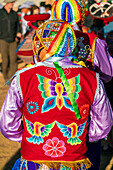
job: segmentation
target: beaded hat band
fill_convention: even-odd
[[[73,51],[76,45],[76,37],[74,33],[74,31],[70,24],[68,22],[60,20],[54,20],[52,21],[46,22],[43,24],[37,29],[35,34],[33,38],[33,52],[36,59],[38,60],[38,54],[40,49],[45,48],[47,51],[46,55],[43,57],[42,61],[43,61],[52,56],[56,54],[57,54],[61,57],[67,56],[71,54]]]

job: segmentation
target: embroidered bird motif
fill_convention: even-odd
[[[25,118],[26,125],[28,132],[33,136],[29,138],[26,138],[28,142],[35,144],[38,144],[39,146],[39,144],[44,142],[43,138],[49,135],[50,132],[51,134],[51,131],[54,126],[55,122],[51,123],[52,124],[45,125],[39,122],[35,122],[34,124],[26,119]]]
[[[60,130],[63,134],[63,136],[68,138],[68,139],[67,143],[71,143],[69,144],[74,145],[81,144],[82,141],[78,138],[82,135],[85,128],[86,122],[85,122],[82,124],[78,126],[77,125],[76,123],[72,123],[68,125],[64,125],[59,123],[60,122],[56,122],[58,127],[59,127]]]

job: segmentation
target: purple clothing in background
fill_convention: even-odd
[[[102,81],[107,82],[111,80],[113,76],[113,59],[110,55],[107,49],[107,43],[105,41],[98,38],[96,42],[96,44],[94,56],[94,63],[95,71],[99,73],[100,75],[101,80],[104,80]]]
[[[12,81],[11,86],[10,84],[9,90],[7,94],[6,98],[3,104],[0,114],[0,125],[1,133],[7,138],[13,141],[21,142],[22,138],[22,124],[21,117],[22,119],[22,114],[20,110],[23,106],[21,96],[20,98],[19,92],[16,85],[16,78],[17,80],[16,76]],[[104,87],[101,81],[100,81],[98,90],[96,93],[95,99],[91,108],[91,122],[89,130],[89,141],[93,142],[106,137],[106,136],[109,132],[113,124],[113,115],[111,107],[109,101],[105,92]]]
[[[94,55],[93,61],[95,72],[96,72],[100,74],[101,81],[102,80],[106,83],[110,81],[112,79],[113,75],[113,59],[110,55],[107,49],[107,43],[105,41],[98,38],[96,41],[96,43]],[[36,63],[38,63],[35,57],[34,59],[34,63],[38,64]]]

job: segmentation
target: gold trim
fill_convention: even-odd
[[[52,168],[57,169],[58,169],[59,166],[63,166],[67,168],[75,168],[73,169],[78,168],[80,170],[82,165],[84,164],[86,167],[86,169],[90,168],[92,165],[92,164],[88,158],[84,159],[76,161],[63,161],[61,160],[57,161],[43,160],[26,160],[28,161],[32,161],[32,162],[40,164],[42,168],[42,166],[43,164],[47,166],[48,166],[48,168],[54,169]],[[21,162],[24,158],[21,157]]]
[[[96,37],[93,42],[92,49],[92,53],[91,62],[94,69],[94,64],[93,59],[94,61],[94,55],[95,51],[96,41],[98,37]]]

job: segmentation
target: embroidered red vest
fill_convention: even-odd
[[[93,60],[94,56],[95,46],[97,37],[94,35],[90,33],[84,33],[80,31],[75,31],[76,39],[77,37],[76,47],[73,53],[73,55],[77,57],[78,59],[78,61],[84,61],[85,65],[86,63],[87,68],[91,69],[92,71],[94,68],[93,69],[94,65]]]
[[[83,162],[88,169],[91,165],[91,163],[88,158],[86,158],[85,154],[87,150],[86,143],[87,128],[87,124],[89,113],[89,108],[93,102],[95,93],[97,86],[96,74],[88,69],[84,67],[63,69],[72,91],[78,106],[81,117],[78,121],[69,99],[63,84],[56,69],[53,67],[41,66],[35,67],[36,66],[18,75],[18,84],[19,90],[23,100],[24,105],[23,122],[24,129],[23,130],[23,137],[21,145],[21,154],[24,159],[31,161],[37,162],[40,164],[45,164],[50,168],[56,167],[61,164],[67,167],[75,168],[80,166]]]

